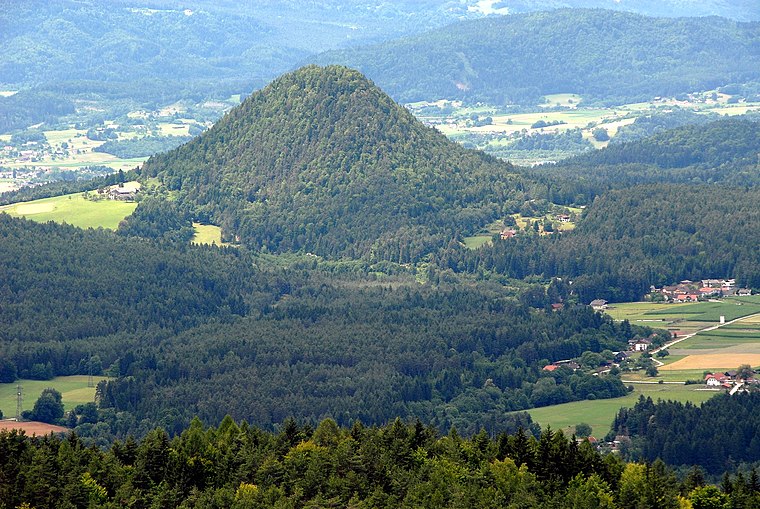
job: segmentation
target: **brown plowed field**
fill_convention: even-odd
[[[29,436],[35,435],[38,436],[46,435],[52,433],[64,433],[68,431],[68,428],[63,427],[40,422],[28,421],[30,422],[20,422],[8,420],[0,420],[0,431],[5,430],[9,431],[13,429],[22,430]]]

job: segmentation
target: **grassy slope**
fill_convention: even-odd
[[[23,397],[23,410],[31,410],[43,389],[51,387],[61,392],[65,409],[70,410],[77,405],[95,401],[95,387],[87,387],[88,375],[83,375],[57,377],[50,381],[20,380]],[[16,383],[0,384],[0,408],[6,418],[15,416],[16,408]],[[104,377],[93,377],[95,386]]]
[[[54,221],[60,223],[64,223],[83,228],[93,227],[94,228],[101,227],[114,230],[118,227],[119,222],[135,210],[137,203],[124,202],[109,200],[93,201],[85,200],[81,194],[73,194],[14,204],[0,208],[0,212],[5,212],[14,217],[24,217],[33,221],[42,222]]]

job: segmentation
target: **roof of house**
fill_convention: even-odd
[[[596,299],[592,301],[591,301],[590,305],[593,306],[602,306],[607,304],[607,301],[602,299]]]
[[[550,364],[543,367],[543,370],[547,371],[552,372],[558,368],[558,366],[553,364]]]

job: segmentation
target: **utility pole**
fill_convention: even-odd
[[[16,421],[20,421],[21,419],[22,407],[22,390],[20,382],[17,385],[17,402],[16,417]]]
[[[92,359],[92,354],[90,351],[90,354],[88,364],[88,382],[87,387],[89,388],[94,387],[93,379],[93,375],[92,370],[93,372]]]

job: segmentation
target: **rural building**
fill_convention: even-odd
[[[751,296],[752,294],[752,290],[748,288],[742,288],[737,291],[737,295],[740,296]]]
[[[691,291],[686,293],[680,293],[676,296],[676,300],[680,302],[697,302],[699,299],[701,294],[698,292]]]
[[[647,339],[639,339],[632,343],[632,349],[635,351],[644,351],[648,350],[648,349],[651,344],[651,340]]]
[[[134,182],[127,183],[111,186],[108,191],[108,195],[109,199],[123,201],[131,201],[135,200],[137,194],[140,190],[141,187],[139,183]]]
[[[628,359],[631,356],[627,353],[622,351],[616,353],[614,358],[615,362],[620,363]]]
[[[517,231],[513,229],[505,229],[501,231],[500,236],[501,240],[506,240],[515,237],[517,233]]]
[[[551,372],[555,371],[559,366],[558,366],[554,364],[550,364],[543,367],[543,369],[544,371]]]
[[[556,218],[557,220],[564,223],[570,222],[570,216],[566,214],[560,214],[556,216]]]
[[[593,309],[598,310],[603,310],[608,308],[608,304],[606,300],[600,299],[596,299],[591,302],[590,305]]]

